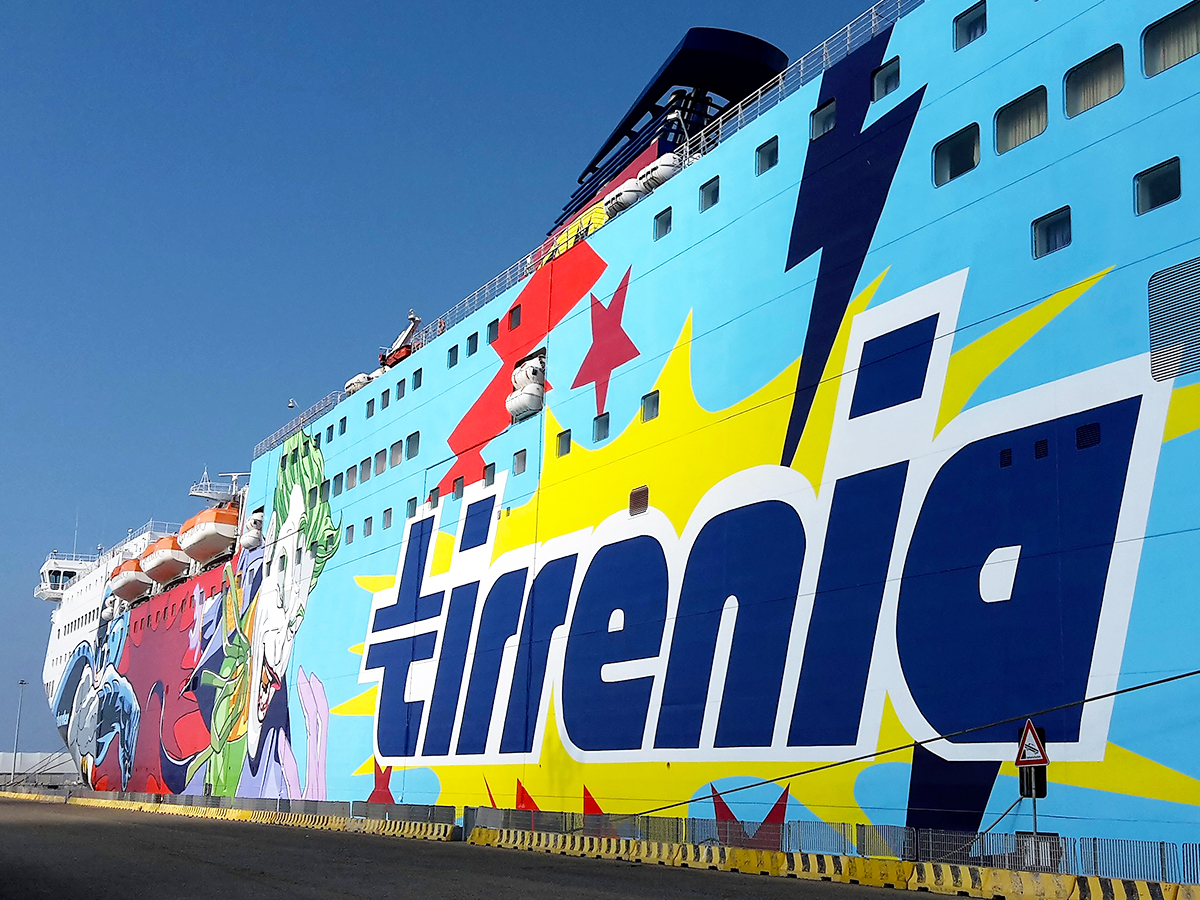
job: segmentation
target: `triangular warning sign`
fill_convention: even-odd
[[[1028,719],[1022,731],[1015,763],[1016,767],[1037,766],[1044,766],[1049,764],[1049,759],[1044,744],[1037,731],[1031,719]]]

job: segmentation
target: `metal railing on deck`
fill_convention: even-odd
[[[253,458],[255,459],[285,442],[288,438],[325,413],[338,405],[347,395],[343,390],[335,390],[304,411],[285,425],[257,444],[254,449]]]

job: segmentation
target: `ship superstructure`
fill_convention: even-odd
[[[1041,824],[1063,834],[1193,840],[1200,830],[1195,682],[1151,687],[1161,676],[1199,669],[1191,610],[1197,527],[1195,462],[1200,451],[1200,232],[1192,187],[1200,127],[1200,2],[888,0],[792,63],[768,43],[710,28],[689,32],[594,157],[546,241],[469,298],[423,325],[417,319],[362,372],[258,444],[237,513],[203,512],[176,536],[152,531],[120,567],[97,563],[86,578],[150,598],[97,624],[93,682],[61,675],[111,706],[121,754],[101,758],[80,734],[94,784],[179,792],[641,812],[678,803],[690,813],[978,830],[1016,799],[1015,745],[1027,717],[1043,728],[1053,764]],[[220,543],[216,556],[176,573],[193,535]],[[78,714],[57,706],[68,743]],[[1004,821],[1009,830],[1029,826],[1023,807]]]

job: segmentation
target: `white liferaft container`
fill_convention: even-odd
[[[682,167],[682,159],[672,151],[662,155],[639,172],[637,178],[644,191],[649,192],[662,185],[680,171]]]
[[[631,178],[624,182],[604,197],[603,202],[606,215],[611,218],[634,204],[647,192],[636,178]]]
[[[511,378],[511,382],[514,390],[519,390],[531,384],[544,384],[545,376],[545,361],[543,357],[537,356],[522,363],[514,368]]]
[[[510,394],[506,400],[506,408],[510,416],[515,420],[521,420],[539,412],[542,408],[544,400],[544,385],[539,383],[530,383]]]

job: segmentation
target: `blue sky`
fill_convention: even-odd
[[[50,549],[71,549],[77,524],[79,550],[112,544],[150,517],[180,522],[201,507],[186,491],[201,472],[248,470],[253,444],[289,419],[288,398],[303,408],[365,369],[402,328],[410,306],[429,320],[538,244],[576,183],[576,176],[689,25],[712,25],[745,31],[772,41],[794,59],[868,7],[868,0],[700,2],[660,8],[619,0],[602,4],[137,4],[6,3],[0,34],[0,473],[5,510],[0,524],[0,746],[13,731],[17,679],[27,679],[21,749],[57,749],[60,745],[39,685],[51,606],[31,596],[39,566]]]

